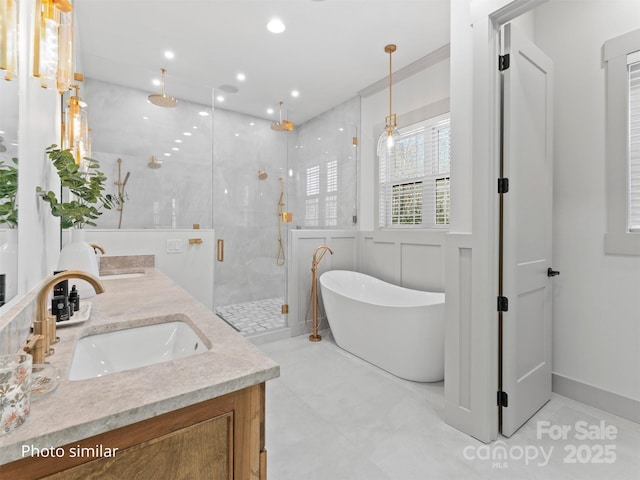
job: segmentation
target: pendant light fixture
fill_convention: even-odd
[[[76,92],[67,100],[68,105],[65,111],[65,121],[63,129],[63,145],[64,149],[69,149],[73,155],[78,166],[82,166],[82,160],[90,156],[89,130],[87,110],[86,109],[87,105],[79,96],[79,85],[72,85]]]
[[[17,74],[17,44],[18,40],[17,25],[17,10],[15,0],[0,0],[0,70],[4,70],[4,80],[11,80]]]
[[[385,130],[387,134],[387,146],[389,149],[393,147],[395,143],[395,138],[397,135],[397,121],[396,114],[392,112],[392,55],[396,50],[397,48],[395,44],[389,44],[384,47],[384,51],[389,54],[389,115],[385,119]]]
[[[61,94],[70,89],[73,82],[73,15],[71,3],[67,0],[36,0],[34,34],[33,76],[38,77],[43,88],[56,88]]]

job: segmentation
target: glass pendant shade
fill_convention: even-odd
[[[392,149],[395,145],[396,141],[398,137],[396,115],[392,114],[385,118],[385,129],[387,136],[386,141],[386,145],[388,149]]]
[[[10,80],[16,76],[17,72],[17,44],[18,40],[17,35],[17,13],[16,2],[13,0],[0,0],[0,70],[4,70],[4,80]]]
[[[33,76],[40,78],[40,85],[44,88],[56,89],[61,93],[70,89],[73,81],[73,16],[71,4],[66,0],[36,0],[36,15],[34,29],[34,43]]]
[[[396,51],[397,47],[393,44],[385,45],[385,52],[389,54],[389,115],[385,119],[385,130],[387,134],[387,139],[386,143],[388,151],[392,150],[395,145],[397,137],[397,117],[395,113],[392,113],[392,54]]]
[[[63,147],[70,150],[74,157],[77,165],[82,167],[84,158],[90,157],[90,147],[88,118],[87,111],[83,107],[84,103],[78,95],[78,86],[73,86],[76,90],[75,94],[70,97],[68,101],[68,105],[65,111],[65,119],[63,135]]]

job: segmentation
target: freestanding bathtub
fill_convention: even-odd
[[[401,378],[419,382],[433,382],[444,380],[444,316],[445,294],[412,290],[394,285],[368,275],[351,271],[334,270],[323,273],[320,277],[322,298],[331,331],[338,346],[359,357]]]

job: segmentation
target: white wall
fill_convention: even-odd
[[[149,229],[145,230],[110,230],[90,229],[85,232],[86,241],[90,243],[96,243],[103,247],[106,255],[154,255],[155,267],[159,269],[208,308],[213,310],[213,296],[215,253],[215,234],[213,230],[207,229],[188,230],[190,229],[162,230]],[[179,251],[169,250],[168,245],[170,241],[177,243]],[[201,239],[201,243],[189,243],[189,239]]]
[[[556,375],[632,399],[640,400],[640,256],[605,255],[604,250],[604,234],[606,230],[606,208],[605,185],[606,169],[605,146],[605,74],[601,59],[601,47],[606,40],[640,27],[640,4],[637,0],[619,1],[604,0],[586,2],[554,1],[541,5],[535,12],[535,43],[553,59],[555,67],[554,150],[554,267],[562,272],[554,281],[553,371]]]
[[[368,274],[393,284],[412,289],[435,292],[444,292],[445,278],[445,262],[444,247],[446,231],[432,230],[390,230],[374,232],[360,232],[360,239],[358,245],[358,271]]]
[[[339,269],[356,270],[357,263],[356,256],[358,237],[358,232],[354,230],[291,230],[289,234],[288,263],[288,278],[287,295],[289,304],[288,323],[292,336],[309,333],[312,323],[312,308],[310,297],[312,278],[311,268],[314,250],[321,245],[326,245],[333,250],[333,254],[326,253],[317,267],[317,278],[325,271]],[[328,327],[320,299],[319,321],[319,329],[324,329]]]
[[[20,35],[19,75],[17,79],[20,83],[19,126],[19,155],[20,167],[18,200],[19,206],[19,277],[18,296],[27,292],[43,279],[54,267],[57,261],[60,246],[58,237],[59,223],[50,213],[49,206],[40,200],[35,193],[36,186],[55,190],[60,184],[50,161],[46,156],[45,149],[52,144],[60,144],[60,98],[57,91],[41,89],[38,79],[31,76],[30,56],[24,52],[30,52],[32,35]],[[19,2],[20,25],[31,25],[33,5],[29,2]]]

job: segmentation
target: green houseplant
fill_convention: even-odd
[[[18,224],[17,193],[18,189],[18,171],[17,166],[18,162],[18,158],[11,158],[15,166],[0,160],[0,225],[7,225],[10,229],[15,229]]]
[[[89,243],[85,242],[85,225],[96,226],[95,220],[102,214],[102,208],[110,209],[117,203],[113,196],[104,194],[106,179],[104,173],[100,171],[98,162],[89,158],[84,158],[82,166],[78,166],[71,151],[58,149],[55,144],[47,148],[46,152],[58,173],[62,188],[66,188],[70,194],[70,199],[62,202],[62,196],[58,197],[53,191],[46,191],[39,187],[35,189],[43,201],[49,203],[53,217],[60,217],[60,224],[63,229],[71,228],[70,242],[66,243],[60,253],[57,270],[79,270],[87,272],[97,277],[99,273],[98,260],[93,248]],[[81,300],[92,296],[96,293],[91,286],[83,280],[78,280],[77,285]]]
[[[62,228],[82,228],[87,225],[96,226],[95,220],[102,214],[102,208],[111,209],[116,203],[116,199],[110,194],[103,194],[107,178],[99,169],[99,163],[95,160],[86,157],[82,168],[77,165],[71,151],[58,149],[55,144],[47,148],[46,152],[56,169],[63,188],[67,188],[72,195],[71,199],[67,201],[59,200],[55,192],[43,190],[40,186],[35,189],[42,200],[50,204],[52,215],[60,218]]]

